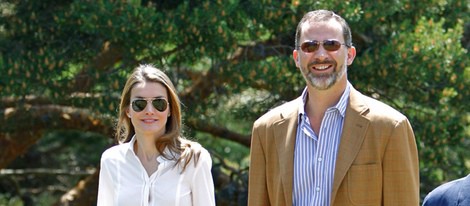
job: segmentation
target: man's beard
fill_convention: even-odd
[[[310,71],[311,66],[308,66],[308,68],[303,68],[302,71],[303,75],[307,82],[309,84],[313,87],[319,90],[326,90],[330,88],[344,75],[345,75],[346,71],[347,68],[340,68],[338,72],[338,70],[337,64],[333,64],[335,68],[334,69],[332,73],[319,74],[315,74]],[[346,67],[343,65],[341,65],[341,67]]]

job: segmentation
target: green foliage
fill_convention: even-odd
[[[3,99],[15,97],[19,106],[42,103],[28,102],[27,97],[32,96],[47,100],[46,104],[85,108],[104,116],[116,116],[121,90],[130,71],[139,63],[152,63],[165,70],[173,80],[181,94],[185,120],[202,120],[212,126],[223,127],[234,133],[249,136],[253,120],[274,106],[297,97],[304,88],[305,83],[292,59],[294,36],[297,23],[305,12],[321,8],[333,10],[347,19],[353,33],[353,42],[358,52],[355,62],[349,67],[348,77],[357,89],[391,105],[408,116],[415,131],[420,157],[422,196],[441,183],[470,173],[470,153],[467,149],[470,145],[470,115],[466,105],[469,101],[470,73],[468,45],[464,32],[469,30],[469,9],[467,0],[395,1],[278,1],[274,0],[252,1],[229,0],[175,1],[140,0],[124,1],[107,0],[59,1],[44,0],[40,1],[0,1],[0,110],[12,106]],[[38,145],[30,149],[30,153],[45,154],[58,148],[57,156],[44,155],[38,166],[53,162],[63,168],[96,166],[100,155],[110,140],[100,135],[88,133],[84,127],[83,131],[47,131]],[[222,173],[231,175],[232,184],[218,189],[218,200],[228,202],[242,201],[246,192],[246,172],[248,148],[239,144],[225,140],[223,135],[213,135],[190,128],[187,135],[199,141],[216,156],[224,157],[225,161],[214,161],[215,168]],[[10,166],[29,167],[19,159]],[[223,167],[223,163],[237,169],[236,172]],[[69,187],[77,181],[68,179]]]
[[[469,146],[468,133],[464,132],[468,124],[468,114],[467,106],[461,102],[468,102],[470,97],[468,87],[470,80],[464,76],[469,64],[467,50],[460,45],[463,32],[463,20],[457,20],[451,29],[444,27],[445,19],[434,20],[423,17],[416,22],[404,21],[399,25],[400,30],[394,31],[387,42],[378,50],[368,51],[362,56],[358,58],[352,70],[359,67],[369,68],[354,72],[354,81],[358,81],[359,88],[366,89],[370,94],[391,104],[406,114],[411,120],[418,142],[422,175],[423,182],[441,182],[463,176],[469,172],[469,168],[464,165],[465,161],[470,155],[468,151],[457,149]],[[431,190],[436,184],[424,186],[425,191]],[[360,81],[367,78],[369,81]]]
[[[0,194],[0,205],[5,206],[22,206],[24,205],[22,200],[20,198],[16,197],[9,197],[9,195]]]
[[[22,197],[21,201],[28,205],[33,204],[25,202],[35,202],[35,205],[53,205],[68,189],[73,188],[79,180],[91,174],[91,170],[95,169],[99,162],[100,155],[105,149],[111,145],[111,139],[93,133],[80,131],[53,131],[48,133],[35,145],[29,149],[28,153],[18,158],[9,165],[9,168],[18,170],[25,169],[38,169],[41,171],[25,171],[25,174],[16,176],[0,176],[0,193],[9,194],[15,198],[11,199],[9,204],[14,205],[14,201],[17,195]],[[50,171],[52,173],[47,175],[46,171]],[[0,195],[0,205],[5,205],[1,201]],[[8,188],[4,185],[10,185]],[[11,186],[16,185],[16,187]]]

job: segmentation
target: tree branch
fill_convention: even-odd
[[[36,106],[26,105],[23,107],[15,108],[11,107],[0,110],[0,119],[4,120],[0,127],[0,168],[3,168],[18,156],[22,154],[41,137],[46,130],[54,129],[58,130],[67,129],[77,129],[85,131],[89,131],[99,133],[111,137],[113,136],[112,118],[92,113],[88,110],[56,105],[46,105]]]
[[[192,128],[199,131],[206,132],[215,136],[218,136],[222,138],[237,142],[248,147],[250,147],[251,139],[249,135],[244,135],[231,131],[227,128],[214,125],[202,120],[191,119],[187,119],[186,123]]]
[[[94,84],[97,79],[92,75],[89,74],[90,71],[102,71],[110,67],[123,58],[123,52],[122,48],[109,42],[105,42],[103,45],[103,49],[89,65],[85,65],[82,69],[79,74],[76,75],[73,81],[73,85],[71,89],[70,87],[71,92],[86,92],[90,90]]]
[[[98,186],[99,176],[99,169],[96,169],[93,174],[84,179],[79,181],[77,185],[61,197],[59,201],[54,204],[54,206],[58,206],[79,205],[96,205],[97,197]]]
[[[91,175],[95,173],[96,169],[84,170],[77,171],[68,169],[68,170],[61,169],[45,168],[26,168],[24,169],[0,169],[0,175],[6,176],[10,175],[14,176],[29,175],[68,175],[73,176],[80,175]]]

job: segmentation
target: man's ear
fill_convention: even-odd
[[[300,59],[299,54],[297,50],[294,50],[293,53],[293,55],[292,55],[296,65],[296,67],[300,67]]]
[[[347,65],[351,65],[353,62],[355,58],[356,54],[356,50],[354,46],[350,46],[352,47],[348,49],[347,61]]]

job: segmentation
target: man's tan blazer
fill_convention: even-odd
[[[417,149],[413,132],[410,123],[406,117],[392,108],[378,101],[363,95],[351,87],[350,95],[345,117],[335,168],[334,180],[331,195],[331,204],[335,206],[360,205],[385,205],[415,206],[419,205],[419,170]],[[292,205],[294,148],[298,119],[298,109],[301,99],[300,97],[271,110],[261,117],[254,123],[251,146],[251,158],[249,176],[248,206]]]

